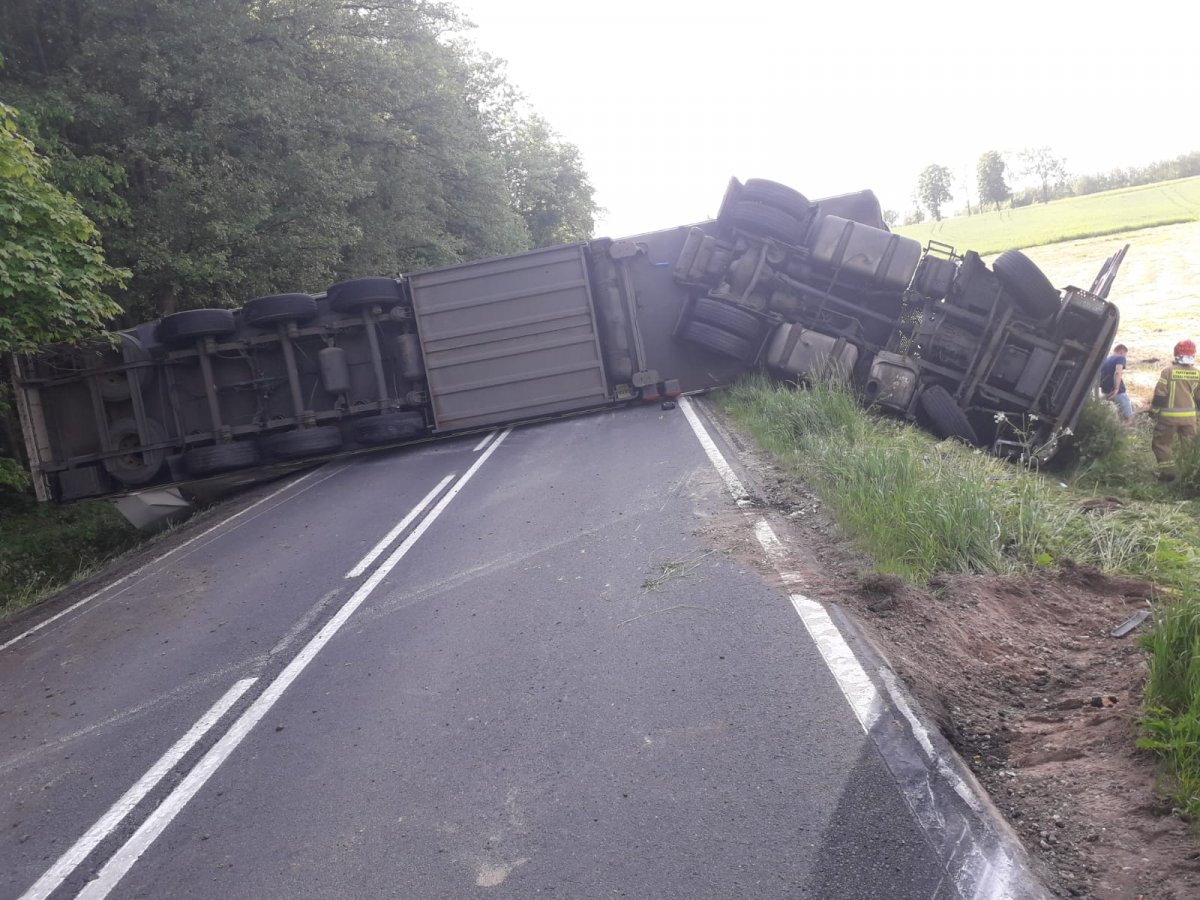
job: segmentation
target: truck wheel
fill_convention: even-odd
[[[336,312],[355,312],[374,305],[389,307],[395,305],[403,299],[399,283],[393,279],[385,277],[370,277],[338,283],[329,288],[327,292],[330,307]]]
[[[266,436],[261,441],[262,449],[267,455],[280,459],[296,459],[331,452],[340,448],[343,442],[341,431],[337,426],[319,426]]]
[[[768,205],[758,202],[744,200],[735,203],[729,215],[729,223],[735,227],[754,235],[770,237],[795,245],[801,243],[807,230],[794,216]]]
[[[250,467],[259,463],[261,457],[258,448],[254,442],[248,439],[231,443],[224,443],[190,449],[184,455],[184,464],[190,475],[203,476]]]
[[[171,346],[179,346],[188,344],[205,337],[221,337],[233,334],[236,330],[236,324],[233,312],[227,309],[196,309],[165,316],[158,324],[155,333],[156,339],[162,343]]]
[[[1034,262],[1018,250],[1009,250],[1001,254],[993,263],[993,270],[1014,301],[1032,316],[1041,319],[1048,318],[1058,310],[1060,303],[1060,293]]]
[[[740,195],[740,200],[758,202],[773,207],[788,214],[802,222],[811,215],[812,203],[803,194],[783,184],[763,179],[752,178],[747,180]]]
[[[706,323],[694,321],[684,327],[681,336],[685,339],[719,353],[733,357],[747,363],[754,355],[751,342],[743,337],[732,334]]]
[[[732,334],[752,340],[758,339],[762,335],[763,323],[756,316],[743,310],[710,298],[698,298],[695,303],[692,314],[694,319],[714,325]]]
[[[119,333],[120,346],[116,348],[109,348],[97,354],[97,365],[104,367],[123,364],[145,363],[151,359],[150,353],[134,335]],[[131,397],[130,379],[125,371],[104,372],[96,376],[101,396],[104,400],[112,402],[125,400]],[[149,368],[142,366],[128,370],[139,393],[144,389],[150,374]]]
[[[267,326],[282,322],[295,321],[306,321],[316,317],[318,310],[315,298],[307,294],[293,293],[287,294],[261,297],[248,301],[242,308],[243,319],[249,324],[256,326]]]
[[[959,438],[974,446],[979,446],[979,440],[965,413],[946,389],[940,385],[931,385],[922,392],[918,402],[931,431],[940,438]]]
[[[122,419],[112,423],[109,429],[109,438],[115,450],[120,451],[121,455],[104,459],[103,464],[106,471],[118,481],[127,486],[139,486],[149,483],[157,476],[165,461],[167,451],[163,448],[151,449],[140,449],[143,445],[136,421],[132,419]],[[145,419],[145,444],[158,444],[166,441],[166,435],[162,426],[154,419]]]
[[[424,417],[420,412],[402,412],[384,413],[378,416],[355,420],[353,424],[353,437],[359,443],[370,446],[382,445],[402,440],[424,432],[426,425]]]

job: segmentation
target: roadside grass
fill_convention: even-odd
[[[1163,488],[1148,484],[1145,499],[1132,498],[1107,511],[1089,511],[1080,504],[1095,491],[1074,489],[1056,473],[1034,473],[957,442],[940,442],[924,432],[862,409],[850,391],[828,382],[803,389],[773,384],[765,376],[752,376],[722,394],[725,407],[791,473],[816,487],[841,528],[872,560],[877,570],[920,582],[939,572],[1006,573],[1032,570],[1066,560],[1112,572],[1125,572],[1173,585],[1200,575],[1200,560],[1192,561],[1186,549],[1200,544],[1200,529],[1181,505],[1156,502],[1168,498]]]
[[[1015,248],[1035,247],[1064,241],[1126,232],[1137,229],[1200,220],[1200,180],[1199,176],[1190,178],[1105,192],[1010,209],[995,210],[896,228],[898,233],[925,243],[932,240],[952,245],[959,250],[972,249],[984,256]]]
[[[0,509],[0,618],[5,618],[65,586],[93,569],[142,543],[147,536],[128,523],[111,504],[99,501],[63,505],[41,504],[9,497]]]
[[[1078,421],[1066,468],[1031,472],[959,443],[938,441],[921,431],[862,409],[848,390],[833,384],[816,384],[807,389],[778,385],[759,375],[747,379],[720,395],[720,402],[790,474],[815,488],[841,529],[872,561],[877,570],[922,583],[938,572],[975,573],[1031,572],[1067,560],[1153,581],[1160,589],[1152,631],[1142,639],[1149,661],[1140,745],[1161,754],[1167,774],[1163,787],[1181,814],[1200,823],[1200,510],[1200,447],[1182,448],[1177,456],[1179,479],[1166,486],[1155,479],[1148,420],[1126,428],[1117,421],[1111,403],[1090,399]],[[1099,506],[1086,502],[1103,496]]]
[[[1166,764],[1165,790],[1170,796],[1178,812],[1196,822],[1200,822],[1200,596],[1193,593],[1156,612],[1154,630],[1141,640],[1148,653],[1149,676],[1145,693],[1145,707],[1142,722],[1144,736],[1138,742],[1139,746],[1157,752]]]

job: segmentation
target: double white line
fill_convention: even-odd
[[[174,789],[105,864],[94,881],[89,882],[78,895],[79,900],[103,900],[127,872],[273,706],[278,699],[417,542],[508,435],[512,428],[501,431],[474,463],[375,571],[360,585],[351,597],[247,708]],[[27,891],[19,900],[45,900],[78,866],[102,842],[257,681],[252,678],[239,681]],[[350,578],[362,575],[421,514],[454,477],[453,473],[445,478],[345,576]]]

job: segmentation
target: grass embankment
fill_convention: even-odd
[[[930,240],[952,245],[960,252],[971,248],[985,257],[1009,249],[1039,246],[1064,241],[1126,232],[1138,229],[1200,220],[1200,177],[1189,178],[1065,199],[1018,208],[995,210],[896,228],[898,233],[925,243]]]
[[[144,541],[146,536],[130,525],[110,504],[101,501],[62,505],[10,501],[0,508],[0,618],[5,618],[68,584],[78,577]]]
[[[1174,800],[1187,815],[1200,820],[1200,559],[1195,497],[1200,496],[1200,453],[1181,461],[1181,479],[1166,487],[1153,480],[1147,421],[1132,429],[1121,429],[1109,404],[1091,400],[1079,420],[1070,470],[1048,474],[1030,471],[954,442],[939,442],[923,432],[863,410],[849,392],[831,384],[798,391],[754,377],[723,394],[725,407],[787,471],[816,489],[838,523],[880,570],[920,582],[939,572],[1006,573],[1034,571],[1063,560],[1154,580],[1174,601],[1156,611],[1157,627],[1145,642],[1151,658],[1145,725],[1148,745],[1162,753],[1175,781]],[[1085,511],[1080,502],[1097,494],[1122,494],[1122,505],[1107,511]]]

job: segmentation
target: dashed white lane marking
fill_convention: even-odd
[[[96,846],[117,828],[125,818],[178,763],[255,682],[253,677],[237,682],[120,798],[110,808],[72,847],[68,849],[42,877],[22,895],[21,900],[42,900],[54,892]]]
[[[488,444],[498,433],[498,432],[494,430],[489,432],[477,443],[473,449],[473,452],[478,452],[484,449]]]
[[[362,560],[345,575],[346,579],[354,578],[363,574],[375,561],[411,524],[442,491],[448,483],[456,477],[456,473],[451,473],[444,478],[382,539],[375,546]]]
[[[286,690],[417,542],[513,429],[509,428],[503,431],[409,535],[368,578],[330,620],[247,708],[188,774],[101,869],[96,879],[90,882],[78,896],[78,900],[103,900],[144,853],[274,705]]]
[[[113,582],[108,584],[84,598],[40,622],[13,638],[0,645],[0,652],[80,608],[113,589],[136,578],[168,558],[198,542],[210,534],[268,502],[284,492],[308,479],[321,470],[318,469],[307,473],[299,478],[286,484],[237,513],[223,520]],[[342,466],[328,473],[322,478],[305,487],[306,490],[340,473],[346,466]]]

